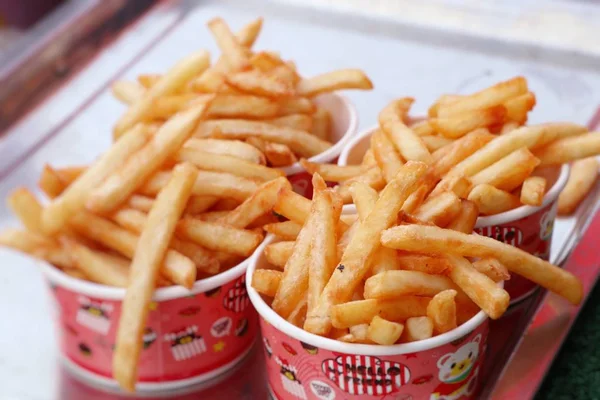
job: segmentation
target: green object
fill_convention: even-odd
[[[600,285],[596,285],[562,348],[554,362],[535,399],[540,400],[570,400],[583,399],[587,400],[600,399]]]

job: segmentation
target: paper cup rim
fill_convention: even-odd
[[[342,137],[327,150],[312,157],[308,158],[308,161],[318,163],[322,163],[329,162],[340,155],[350,139],[353,138],[359,124],[358,114],[355,105],[344,95],[337,93],[329,93],[318,96],[323,98],[334,97],[339,98],[344,106],[347,110],[349,115],[348,127]],[[299,162],[297,162],[289,166],[278,168],[281,170],[288,176],[296,174],[305,170]]]
[[[95,298],[109,300],[124,300],[127,288],[114,287],[102,284],[87,281],[69,276],[56,267],[45,261],[41,260],[36,260],[44,276],[52,283],[77,293],[83,294]],[[206,292],[221,286],[243,275],[249,264],[250,257],[235,266],[221,273],[195,282],[191,290],[179,285],[156,289],[151,300],[159,302],[184,297],[195,294]]]
[[[326,350],[347,354],[379,356],[385,356],[398,355],[429,350],[445,345],[470,333],[486,321],[489,317],[482,310],[469,320],[453,330],[437,336],[416,342],[391,345],[390,346],[346,343],[313,334],[295,326],[284,319],[267,305],[256,290],[252,288],[252,277],[266,246],[274,241],[275,236],[269,235],[257,249],[250,259],[250,264],[246,272],[246,286],[250,300],[260,316],[275,328],[288,336],[300,341]]]
[[[538,206],[523,205],[513,209],[504,212],[489,216],[478,217],[475,228],[499,225],[524,218],[544,208],[555,201],[566,185],[570,172],[570,168],[568,164],[562,164],[559,175],[550,190],[545,194],[542,205]],[[360,141],[374,132],[379,126],[375,125],[359,133],[350,140],[340,155],[338,165],[344,166],[347,165],[349,155],[352,150]],[[357,211],[354,204],[345,204],[342,210],[342,214],[355,214]]]

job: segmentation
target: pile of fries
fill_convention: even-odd
[[[91,165],[82,167],[55,168],[46,165],[38,184],[50,201],[45,207],[27,188],[17,189],[8,199],[9,206],[23,223],[24,229],[11,229],[0,234],[0,244],[45,260],[72,276],[105,285],[127,288],[120,319],[113,362],[114,377],[126,390],[134,390],[143,335],[150,301],[156,287],[175,285],[191,288],[196,280],[222,272],[248,258],[265,237],[263,229],[279,219],[271,213],[280,191],[292,189],[283,171],[273,167],[294,164],[296,156],[311,157],[329,148],[329,113],[313,104],[313,96],[340,89],[371,89],[371,83],[360,70],[342,70],[307,79],[299,76],[293,63],[284,61],[273,52],[253,52],[250,48],[261,28],[262,19],[251,22],[235,37],[221,18],[207,23],[224,55],[211,67],[208,52],[199,51],[181,60],[165,74],[139,76],[139,83],[117,82],[113,88],[116,95],[130,106],[114,127],[112,146]]]
[[[379,115],[379,128],[371,135],[370,146],[360,165],[339,166],[301,161],[307,171],[320,174],[327,181],[340,182],[337,190],[345,203],[351,202],[350,188],[354,182],[362,182],[379,191],[396,176],[399,169],[407,161],[421,161],[431,166],[423,183],[404,205],[402,210],[439,226],[444,226],[461,211],[461,201],[468,200],[476,206],[480,215],[493,215],[524,205],[541,206],[548,187],[546,176],[550,167],[575,161],[571,181],[560,199],[559,213],[564,214],[572,213],[596,181],[598,165],[594,158],[587,158],[600,154],[600,135],[588,132],[584,126],[568,123],[554,123],[526,126],[527,114],[535,106],[535,96],[528,88],[526,78],[518,77],[500,83],[468,96],[442,96],[429,110],[429,118],[411,124],[407,114],[414,99],[402,98],[389,104]],[[440,208],[447,208],[442,216],[432,215],[440,212]]]
[[[510,278],[509,271],[519,274],[557,293],[576,305],[582,299],[582,287],[577,278],[568,272],[510,245],[472,233],[477,216],[476,208],[462,204],[458,213],[442,228],[402,211],[403,207],[427,180],[431,167],[421,161],[408,161],[399,168],[395,177],[378,193],[365,182],[355,181],[349,188],[358,215],[341,215],[342,197],[333,189],[327,188],[323,179],[317,172],[312,176],[315,193],[312,202],[286,189],[281,190],[273,211],[289,220],[264,227],[280,239],[265,247],[264,256],[271,268],[255,270],[251,284],[281,317],[311,333],[351,343],[388,345],[422,340],[450,331],[470,319],[481,309],[493,319],[499,318],[509,306],[509,294],[497,283]]]
[[[207,23],[223,55],[215,64],[207,68],[207,59],[195,67],[191,65],[204,58],[202,53],[194,54],[182,61],[164,75],[143,75],[138,78],[138,83],[121,81],[114,84],[112,88],[115,96],[127,104],[135,104],[115,127],[115,137],[119,137],[142,113],[146,119],[162,122],[176,113],[211,99],[204,122],[197,127],[192,136],[202,140],[191,147],[201,147],[204,152],[222,154],[221,141],[207,138],[235,141],[234,150],[245,157],[258,157],[261,163],[274,167],[284,167],[296,163],[298,157],[312,157],[328,149],[331,145],[331,117],[326,109],[318,106],[313,100],[318,95],[341,89],[372,89],[372,83],[362,71],[355,69],[338,70],[306,79],[299,75],[294,62],[284,60],[275,52],[250,50],[261,29],[263,19],[258,19],[244,27],[234,36],[222,19],[217,18]],[[173,90],[173,84],[177,84],[177,89]]]

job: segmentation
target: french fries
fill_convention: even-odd
[[[372,320],[368,327],[367,338],[373,342],[383,345],[392,345],[399,339],[403,331],[404,327],[402,324],[386,320],[376,315]]]
[[[431,226],[406,225],[392,228],[383,232],[380,240],[384,246],[405,250],[450,254],[473,257],[493,257],[497,259],[511,271],[519,274],[562,296],[574,304],[578,304],[582,297],[582,283],[570,273],[532,255],[512,246],[499,242],[494,239],[476,235],[470,235]]]
[[[530,176],[524,180],[521,190],[520,199],[521,203],[526,205],[537,206],[542,206],[543,200],[546,190],[546,186],[547,182],[545,178],[541,177],[534,176]]]
[[[262,269],[263,270],[257,270],[255,275],[253,277],[252,283],[252,287],[262,294],[269,297],[274,297],[279,287],[282,277],[282,272],[278,271]]]
[[[441,334],[452,330],[457,327],[456,306],[455,299],[457,292],[451,289],[449,290],[445,290],[435,295],[429,303],[427,307],[427,317],[432,321],[435,334]]]
[[[582,202],[586,195],[592,188],[596,182],[598,175],[599,164],[597,158],[588,158],[576,161],[572,165],[569,178],[563,192],[559,195],[558,204],[558,213],[561,215],[567,215],[572,213],[577,209],[578,205]]]
[[[540,166],[562,164],[575,160],[589,157],[600,154],[600,135],[593,132],[592,133],[560,139],[553,142],[535,152],[536,156],[541,160]]]
[[[307,79],[300,80],[296,89],[299,95],[311,97],[324,92],[328,92],[343,89],[354,89],[369,90],[373,88],[373,85],[367,76],[361,70],[353,69],[348,69],[344,70],[340,70],[327,73]]]
[[[378,299],[388,299],[408,295],[433,296],[442,291],[455,288],[451,280],[444,276],[427,274],[422,272],[416,271],[396,270],[398,271],[385,271],[371,277],[365,281],[364,292],[365,299],[373,298]]]
[[[353,301],[332,306],[331,311],[332,324],[336,328],[341,329],[368,323],[377,315],[387,320],[398,322],[412,317],[425,316],[427,311],[427,307],[431,299],[430,297],[414,296],[404,296],[388,300],[372,299]]]
[[[511,191],[520,186],[523,182],[539,164],[540,160],[533,155],[527,148],[524,147],[513,152],[502,159],[491,165],[470,178],[473,185],[485,184],[489,184],[501,190]]]
[[[521,203],[518,197],[507,192],[496,188],[488,184],[481,184],[474,187],[469,194],[468,199],[476,205],[480,213],[484,215],[492,215],[507,211],[520,206]]]
[[[434,327],[433,322],[429,317],[424,316],[422,317],[413,317],[406,320],[404,326],[403,335],[401,340],[405,342],[413,342],[427,339],[433,336],[433,331]]]

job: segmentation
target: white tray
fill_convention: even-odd
[[[196,49],[207,48],[215,55],[218,51],[205,25],[212,16],[223,16],[234,29],[260,15],[265,17],[264,28],[255,48],[281,50],[282,56],[296,61],[301,72],[307,76],[338,68],[355,67],[365,69],[376,85],[373,92],[348,92],[360,113],[360,127],[365,128],[373,124],[380,109],[392,98],[407,95],[417,98],[413,112],[420,115],[441,93],[467,93],[497,81],[517,75],[525,75],[539,102],[530,119],[531,123],[562,120],[588,124],[600,105],[600,71],[566,65],[561,60],[564,50],[547,48],[532,53],[516,51],[494,40],[471,38],[466,47],[457,45],[461,36],[450,31],[443,35],[424,26],[417,27],[389,17],[385,19],[326,11],[318,13],[311,9],[275,3],[220,1],[174,1],[159,3],[142,20],[131,27],[64,88],[30,114],[0,140],[0,198],[4,198],[16,186],[26,186],[36,190],[36,181],[45,163],[61,166],[89,163],[110,144],[112,126],[124,109],[110,94],[107,88],[111,80],[118,78],[133,79],[140,73],[165,71],[177,59]],[[49,393],[57,393],[57,349],[40,274],[28,259],[0,249],[0,263],[4,268],[0,280],[0,311],[3,328],[0,333],[2,395],[22,399],[47,399]],[[574,217],[556,222],[553,246],[553,259],[563,250],[568,237],[575,237],[583,227]],[[3,205],[0,209],[0,229],[17,223]],[[594,54],[585,56],[588,61],[594,59]]]

